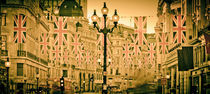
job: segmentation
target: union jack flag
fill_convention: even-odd
[[[160,33],[158,38],[159,40],[160,49],[159,47],[160,50],[160,54],[164,54],[168,53],[168,34],[163,32],[161,33]]]
[[[86,51],[86,56],[85,61],[88,63],[90,63],[91,59],[91,55],[90,55],[89,51]]]
[[[96,44],[97,46],[98,54],[102,55],[103,54],[104,40],[104,34],[102,33],[98,33],[97,36],[97,40]],[[110,47],[111,43],[108,37],[108,35],[106,39],[107,41],[107,56],[110,56],[111,54],[111,48]]]
[[[138,46],[139,45],[147,44],[147,41],[144,35],[144,33],[148,32],[146,31],[147,27],[147,18],[145,16],[141,16],[139,17],[135,17],[134,19],[134,23],[136,30],[135,28],[135,33],[137,33]]]
[[[15,15],[14,18],[14,40],[12,40],[16,42],[14,43],[25,43],[26,39],[26,24],[27,16],[26,16],[22,14],[18,15]]]
[[[186,38],[186,17],[181,15],[176,16],[172,15],[173,25],[173,30],[172,28],[173,32],[173,43],[185,43],[187,41]]]
[[[80,34],[72,34],[72,40],[73,50],[72,50],[74,54],[77,54],[79,50],[80,44],[81,46],[80,39]]]
[[[84,57],[83,52],[84,54],[84,48],[82,43],[79,50],[79,48],[78,47],[78,51],[76,55],[76,58],[79,64],[80,63],[81,65],[81,61],[82,62]]]
[[[64,62],[67,63],[68,63],[69,59],[69,50],[66,48],[64,51],[63,56]]]
[[[148,52],[150,57],[150,63],[154,61],[155,57],[154,59],[155,55],[156,51],[155,52],[156,46],[154,43],[150,43],[148,48]]]
[[[138,56],[136,55],[141,55],[141,48],[138,44],[138,40],[136,40],[135,34],[130,34],[132,42],[131,45],[134,51],[133,55]]]
[[[142,62],[143,60],[142,64],[142,68],[146,73],[148,70],[148,66],[147,68],[148,63],[148,59],[149,55],[148,53],[144,53],[143,55],[143,59]]]
[[[43,54],[47,54],[48,52],[49,47],[50,49],[49,44],[49,37],[48,33],[42,33],[40,37],[40,43],[41,53]]]
[[[54,46],[53,48],[52,46],[52,51],[54,61],[55,60],[59,60],[61,55],[61,47],[59,46]]]
[[[143,65],[140,59],[139,61],[138,59],[137,64],[138,62],[138,67],[139,69],[142,68],[142,64]]]
[[[98,21],[97,23],[99,24],[99,28],[102,29],[104,28],[104,17],[101,17]],[[110,20],[109,22],[109,18],[107,18],[106,21],[106,27],[108,27]]]
[[[83,53],[82,52],[78,52],[76,56],[76,58],[79,64],[80,62],[80,65],[83,60]]]
[[[93,60],[94,66],[96,66],[97,62],[97,57],[95,56],[94,55]]]
[[[97,36],[97,40],[96,45],[99,45],[104,46],[104,34],[102,33],[98,33]],[[106,39],[107,39],[107,46],[111,44],[110,39],[109,41],[108,35]]]
[[[67,29],[67,18],[63,17],[54,17],[54,22],[55,20],[54,25],[54,33],[56,33],[52,35],[54,35],[55,42],[54,40],[54,45],[60,45],[58,46],[63,45],[67,45],[67,32],[68,34]]]
[[[124,44],[123,47],[123,55],[125,62],[130,62],[131,58],[131,53],[130,48],[131,50],[130,45],[131,44],[126,43],[128,44]]]

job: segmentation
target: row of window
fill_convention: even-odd
[[[195,62],[194,65],[195,67],[199,67],[199,65],[201,65],[208,60],[209,58],[210,60],[210,58],[207,57],[206,55],[206,51],[205,46],[199,46],[201,47],[197,47],[194,51],[195,55],[194,53],[194,58]]]
[[[17,76],[24,76],[32,78],[36,78],[35,77],[38,73],[39,75],[40,80],[42,78],[47,78],[47,71],[45,71],[43,70],[30,65],[26,65],[24,69],[24,63],[23,65],[23,63],[17,63]],[[24,70],[25,69],[26,69],[25,72],[26,72],[24,75]]]

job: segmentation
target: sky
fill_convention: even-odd
[[[109,10],[108,16],[110,17],[114,14],[114,10],[117,9],[118,15],[120,16],[120,20],[119,23],[131,27],[135,26],[133,21],[134,17],[142,16],[146,16],[148,17],[147,24],[147,32],[150,33],[154,33],[154,27],[156,23],[157,19],[156,14],[157,16],[157,10],[158,0],[87,0],[88,6],[87,4],[88,14],[88,18],[90,18],[93,14],[94,9],[96,9],[96,11],[97,15],[101,17],[102,16],[101,9],[103,6],[103,5],[105,1]]]

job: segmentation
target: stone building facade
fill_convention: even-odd
[[[60,78],[64,76],[65,88],[65,93],[73,92],[100,91],[103,80],[103,74],[102,76],[103,69],[99,64],[98,59],[101,59],[101,65],[103,61],[103,34],[98,33],[89,23],[87,17],[87,0],[14,0],[3,0],[1,3],[1,10],[3,13],[6,9],[6,15],[1,15],[1,34],[2,38],[1,53],[1,60],[6,61],[7,56],[12,63],[10,69],[10,90],[13,92],[36,92],[37,86],[44,91],[48,91],[56,92],[60,90]],[[155,77],[155,70],[157,67],[157,56],[156,52],[157,46],[155,38],[156,34],[147,34],[143,31],[138,31],[137,28],[133,28],[122,25],[119,25],[112,33],[108,34],[108,43],[107,52],[108,54],[107,59],[111,59],[110,64],[107,68],[107,82],[109,87],[114,91],[121,91],[126,90],[129,88],[133,88],[137,85],[153,81]],[[56,14],[57,8],[66,8],[73,12],[64,12]],[[110,26],[113,26],[111,19],[110,21]],[[138,27],[140,28],[145,29],[146,25],[145,23],[145,27]],[[139,21],[144,18],[139,17]],[[78,11],[72,10],[78,8]],[[140,36],[143,40],[141,42]]]
[[[168,93],[185,94],[190,94],[194,93],[199,94],[208,94],[210,89],[206,89],[209,87],[209,54],[207,54],[206,43],[204,33],[207,33],[209,36],[209,5],[210,5],[208,0],[159,0],[158,7],[158,21],[155,28],[156,34],[157,43],[159,48],[157,52],[158,69],[157,72],[159,73],[158,77],[159,81],[159,85],[162,85],[162,92]],[[194,49],[189,52],[193,52],[193,68],[183,71],[181,67],[178,67],[178,63],[183,61],[178,55],[177,50],[183,50],[184,47],[191,47]],[[190,64],[190,60],[186,63]],[[166,79],[166,81],[163,80]]]

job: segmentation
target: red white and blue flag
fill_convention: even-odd
[[[173,25],[173,29],[172,27],[173,33],[173,43],[186,43],[187,39],[186,41],[186,16],[179,15],[177,16],[172,15]]]
[[[26,24],[27,16],[26,16],[22,14],[18,15],[15,15],[14,18],[14,40],[12,40],[16,43],[25,43],[26,39]]]
[[[156,51],[155,48],[156,50],[156,45],[153,43],[149,43],[148,51],[150,62],[150,63],[154,63],[153,62],[155,59],[155,55]]]
[[[50,49],[49,42],[49,37],[48,33],[42,33],[40,37],[40,43],[41,53],[43,54],[47,54],[48,52],[49,47]]]
[[[80,47],[78,47],[78,50],[76,54],[76,58],[78,63],[81,64],[84,59],[85,55],[84,57],[84,47],[82,43]]]
[[[131,45],[133,48],[133,55],[137,56],[140,55],[141,55],[141,48],[139,44],[138,46],[138,40],[136,40],[136,38],[135,34],[130,34],[132,42]]]
[[[104,34],[102,33],[98,33],[97,36],[97,43],[96,41],[97,49],[98,56],[99,54],[101,58],[102,56],[104,52],[103,53],[104,45]],[[111,55],[111,48],[110,47],[111,43],[108,37],[108,35],[106,39],[107,41],[107,57]]]
[[[61,47],[57,45],[57,46],[52,47],[52,50],[53,60],[57,60],[56,61],[60,60],[61,54]]]
[[[76,34],[78,33],[70,35],[72,36],[72,41],[71,42],[73,43],[71,43],[73,46],[73,50],[72,50],[74,54],[77,54],[79,50],[81,45],[80,40],[80,34]]]
[[[63,54],[63,60],[66,65],[69,61],[69,50],[66,48],[65,47]]]
[[[146,34],[147,30],[147,17],[143,16],[139,16],[141,17],[136,17],[134,18],[135,32],[137,35],[138,45],[148,44],[147,43],[147,41],[144,35],[145,32]]]
[[[68,44],[67,39],[67,32],[68,34],[67,29],[67,18],[63,17],[54,17],[54,35],[53,33],[54,37],[54,43],[52,44],[56,45],[60,45],[59,46],[63,45],[67,45]]]
[[[159,46],[160,52],[160,54],[167,54],[168,52],[168,33],[166,33],[162,32],[161,34],[160,32],[158,39],[159,39],[159,43],[160,47]]]
[[[86,55],[84,56],[86,56],[85,61],[88,63],[86,64],[90,63],[91,59],[91,56],[89,51],[86,51]]]
[[[126,62],[130,62],[131,58],[131,51],[132,53],[130,46],[131,45],[127,43],[123,45],[123,57],[125,61]]]
[[[99,28],[102,29],[104,28],[104,17],[102,17],[96,22],[99,24]],[[110,20],[109,22],[109,18],[107,18],[106,21],[106,27],[108,27]]]

